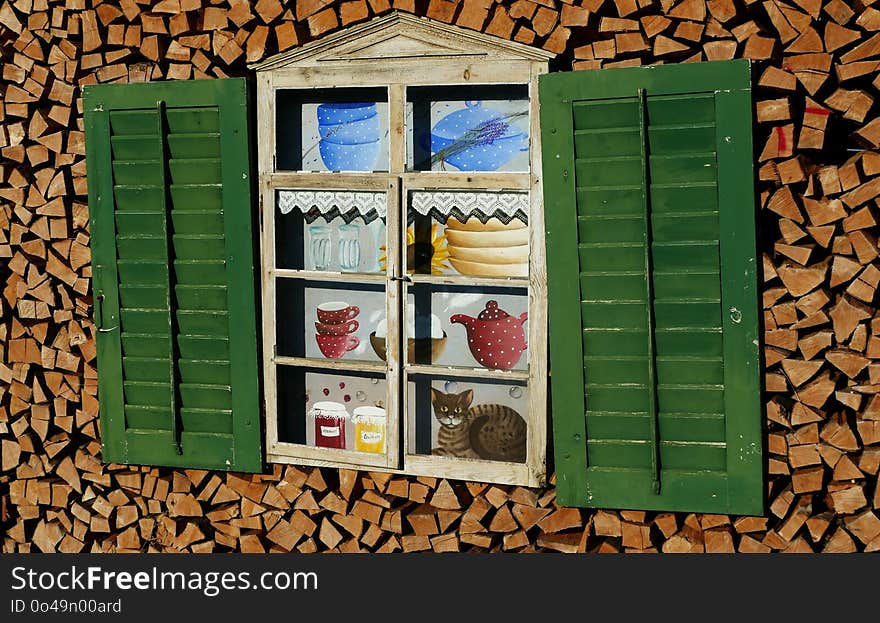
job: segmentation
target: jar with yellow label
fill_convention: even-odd
[[[373,406],[363,406],[355,409],[352,418],[354,425],[354,438],[355,450],[360,452],[385,453],[386,413],[384,409]]]

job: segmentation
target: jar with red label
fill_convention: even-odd
[[[330,401],[322,401],[315,404],[309,414],[314,421],[315,445],[319,447],[346,449],[346,423],[349,419],[349,413],[343,404]]]

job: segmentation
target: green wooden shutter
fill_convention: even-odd
[[[262,470],[258,377],[246,81],[238,79],[90,86],[84,93],[98,362],[100,413],[104,460],[111,462],[251,471]]]
[[[747,60],[549,74],[541,77],[540,92],[548,271],[552,411],[559,501],[577,506],[750,514],[763,512],[760,383],[750,68]]]

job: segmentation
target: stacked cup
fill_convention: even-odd
[[[343,301],[329,301],[317,306],[316,314],[318,319],[315,323],[317,345],[324,356],[329,359],[337,359],[343,357],[346,352],[353,350],[359,346],[360,342],[359,338],[352,334],[359,329],[359,323],[355,318],[359,315],[360,308]]]
[[[376,103],[371,103],[328,103],[319,105],[317,109],[318,126],[320,137],[319,149],[322,160],[329,171],[373,171],[380,151],[380,123]]]

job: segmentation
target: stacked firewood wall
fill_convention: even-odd
[[[120,0],[0,0],[0,383],[0,535],[3,552],[156,551],[492,551],[841,552],[880,550],[880,315],[876,307],[880,268],[877,245],[880,149],[880,3],[875,0],[307,0]],[[763,287],[768,514],[764,517],[582,510],[557,507],[553,485],[541,490],[354,471],[279,466],[259,476],[103,464],[100,450],[81,86],[98,82],[202,79],[246,74],[246,64],[395,8],[557,52],[552,68],[559,70],[744,58],[755,60],[756,169],[759,180],[759,254],[763,267]]]

